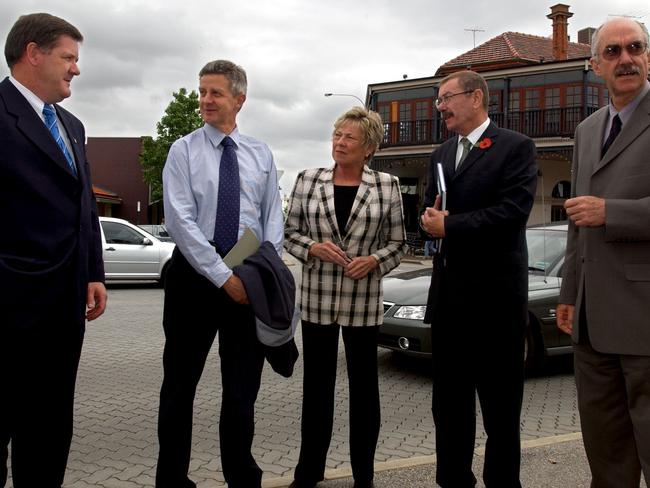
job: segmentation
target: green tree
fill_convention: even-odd
[[[144,181],[151,186],[151,198],[153,202],[162,198],[162,171],[170,148],[173,142],[202,126],[203,122],[198,111],[199,107],[198,94],[193,89],[189,94],[185,88],[180,88],[178,92],[173,93],[174,98],[168,105],[162,118],[157,124],[157,135],[155,139],[149,136],[143,137],[142,152],[140,156],[140,163],[143,169]]]

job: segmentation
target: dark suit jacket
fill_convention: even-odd
[[[432,154],[424,203],[425,207],[433,206],[437,192],[436,165],[439,161],[443,165],[447,189],[447,209],[450,215],[445,218],[445,237],[436,259],[425,322],[430,324],[442,286],[448,294],[458,299],[458,304],[471,304],[472,296],[485,298],[493,302],[494,307],[491,313],[499,314],[499,307],[514,303],[525,304],[527,300],[528,276],[527,249],[525,235],[525,226],[534,201],[537,179],[534,142],[526,136],[509,130],[499,128],[491,122],[480,139],[486,147],[482,148],[477,144],[470,152],[458,171],[454,170],[457,147],[457,137],[450,138]]]
[[[256,318],[256,331],[258,340],[263,346],[266,359],[275,371],[283,376],[288,377],[292,375],[294,366],[298,356],[298,350],[294,340],[295,324],[298,318],[295,312],[295,294],[296,290],[294,278],[286,265],[278,254],[272,243],[264,241],[256,253],[246,258],[242,264],[233,268],[233,273],[240,278],[245,288],[252,308]]]
[[[577,342],[579,338],[580,309],[586,293],[586,314],[590,343],[595,350],[604,353],[650,356],[650,320],[647,315],[650,301],[650,166],[649,162],[650,138],[650,92],[641,101],[605,155],[601,158],[604,131],[609,117],[608,107],[604,107],[583,121],[576,129],[572,176],[572,196],[592,195],[606,199],[606,219],[604,227],[577,227],[570,222],[560,303],[575,304],[573,339]]]
[[[56,106],[57,113],[69,137],[78,169],[78,177],[73,175],[63,154],[43,122],[28,102],[7,77],[0,85],[0,225],[0,308],[3,318],[0,326],[25,326],[47,317],[49,307],[55,304],[69,303],[70,319],[83,326],[87,285],[91,281],[104,281],[100,230],[85,151],[85,132],[80,121],[63,108]]]

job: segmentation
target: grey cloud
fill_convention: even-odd
[[[159,1],[113,0],[109,3],[92,0],[24,0],[0,2],[0,36],[2,40],[19,14],[46,10],[77,25],[86,38],[81,51],[81,76],[73,82],[73,96],[63,103],[84,121],[89,136],[137,136],[155,134],[155,125],[178,88],[196,89],[198,69],[208,60],[225,57],[243,65],[249,76],[249,96],[239,120],[242,130],[265,141],[272,147],[279,167],[288,171],[281,181],[284,191],[289,192],[297,171],[306,167],[331,164],[330,136],[334,119],[356,102],[348,97],[324,98],[324,92],[349,93],[363,98],[368,84],[401,79],[404,72],[411,78],[431,76],[441,64],[472,48],[472,34],[463,29],[477,27],[486,31],[477,35],[477,45],[507,30],[550,36],[552,23],[546,17],[550,4],[507,0],[487,2],[468,0],[460,6],[428,0],[394,0],[306,2],[299,0],[216,2],[212,0]],[[625,14],[639,12],[638,1],[620,0],[612,13],[612,3],[601,0],[575,0],[571,2],[570,34],[574,40],[579,28],[598,25],[611,13]],[[7,67],[1,66],[0,75],[8,74]]]

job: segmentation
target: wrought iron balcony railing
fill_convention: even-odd
[[[529,110],[517,112],[499,113],[490,113],[490,117],[496,124],[525,134],[532,138],[549,137],[573,137],[576,127],[584,118],[584,111],[582,106],[561,108]],[[435,118],[388,123],[384,124],[384,137],[381,147],[401,146],[427,144],[438,144],[444,142],[450,134],[441,118]],[[587,107],[586,112],[587,116],[596,111],[598,107]]]

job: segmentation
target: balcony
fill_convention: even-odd
[[[490,113],[490,117],[498,126],[508,128],[525,134],[532,138],[557,137],[573,137],[577,125],[585,118],[583,114],[590,115],[597,110],[597,107],[587,107],[585,111],[582,106],[560,108],[529,110],[517,112],[499,113]],[[440,118],[384,123],[385,134],[381,147],[439,144],[445,141],[450,135],[443,121]]]

